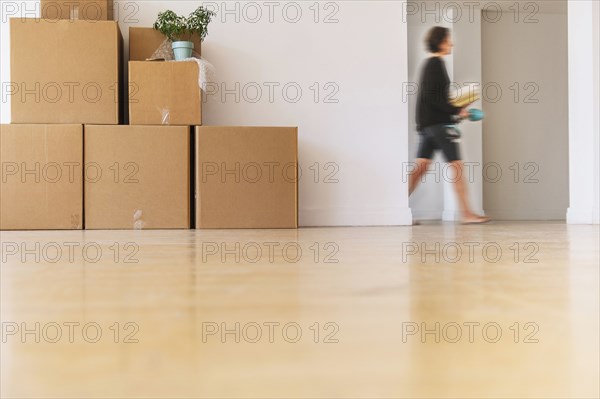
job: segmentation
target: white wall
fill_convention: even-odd
[[[208,96],[203,118],[206,125],[299,125],[300,165],[303,173],[299,191],[300,224],[304,226],[343,225],[384,225],[409,224],[412,220],[408,206],[407,185],[401,179],[402,164],[408,162],[407,133],[408,107],[402,100],[402,84],[407,81],[407,39],[406,24],[402,22],[402,1],[345,1],[329,3],[319,1],[317,23],[314,2],[278,2],[270,20],[270,9],[261,2],[252,3],[260,8],[243,8],[248,2],[226,2],[230,13],[224,14],[221,9],[209,29],[209,34],[203,46],[203,56],[216,67],[216,83],[224,83],[229,90],[235,89],[236,82],[240,82],[239,103],[231,93],[223,99],[218,95]],[[151,26],[158,12],[167,6],[179,13],[187,13],[201,3],[186,1],[143,1],[133,2],[123,0],[114,4],[126,44],[129,26]],[[9,82],[9,53],[8,24],[3,21],[1,28],[1,81]],[[282,89],[287,83],[302,89],[302,96],[295,104],[283,97]],[[9,122],[9,107],[4,102],[1,107],[1,122]],[[271,103],[267,85],[273,82],[279,84]],[[337,170],[338,183],[325,183],[326,176]],[[253,104],[257,86],[264,88],[262,99]],[[297,23],[287,22],[296,19],[295,5],[300,5],[302,15]],[[332,93],[337,103],[324,103],[325,96]],[[320,175],[315,183],[314,167],[319,162]],[[321,90],[315,104],[315,81]],[[339,22],[322,23],[327,16]],[[210,4],[221,8],[225,3],[219,1]],[[293,87],[287,92],[290,97],[295,96]],[[241,90],[245,85],[250,90],[246,94]],[[257,11],[262,12],[262,18],[256,19]]]
[[[490,89],[484,105],[488,115],[484,122],[483,155],[484,165],[498,165],[498,169],[491,167],[484,182],[484,209],[495,220],[565,220],[568,203],[569,180],[568,127],[568,54],[567,13],[539,13],[535,15],[535,21],[525,22],[522,15],[505,12],[502,16],[495,14],[484,16],[482,25],[483,63],[483,79]],[[501,171],[501,177],[495,179],[496,171]],[[493,88],[492,84],[499,88],[500,92]]]
[[[599,134],[598,109],[600,109],[599,94],[600,81],[598,74],[600,67],[598,52],[600,41],[598,30],[600,23],[600,13],[598,1],[584,0],[568,0],[569,63],[569,130],[570,174],[570,204],[567,216],[568,223],[575,224],[599,223],[599,188],[600,183],[599,160]]]
[[[593,80],[594,100],[594,105],[596,110],[600,109],[600,2],[596,1],[593,5],[593,28],[594,30],[592,43],[594,54],[593,66],[594,76]],[[594,129],[595,166],[594,164],[595,177],[594,181],[595,191],[593,203],[594,205],[592,220],[594,224],[600,224],[600,135],[600,112],[595,112]]]

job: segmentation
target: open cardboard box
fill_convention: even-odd
[[[167,39],[164,35],[155,29],[148,27],[129,27],[129,61],[142,61],[149,60],[153,54],[162,44]],[[190,39],[194,44],[194,51],[199,57],[201,54],[201,39],[199,35],[195,34]]]

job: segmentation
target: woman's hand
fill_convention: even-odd
[[[466,107],[464,109],[463,107],[458,115],[460,118],[465,119],[469,117],[470,116],[469,109],[468,111]]]

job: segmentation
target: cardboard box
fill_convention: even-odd
[[[0,163],[1,167],[0,190],[0,230],[81,229],[83,224],[83,180],[82,176],[83,164],[83,133],[81,125],[25,125],[0,125]]]
[[[196,228],[297,228],[297,170],[298,166],[297,153],[297,127],[229,127],[201,126],[196,128]]]
[[[85,143],[84,155],[86,164],[85,205],[85,229],[186,229],[190,227],[190,128],[170,126],[117,126],[85,125],[84,130]]]
[[[51,21],[47,20],[14,18],[10,20],[11,36],[11,82],[6,91],[11,97],[12,113],[12,123],[46,123],[67,124],[72,123],[119,124],[119,116],[121,41],[117,22],[109,21],[73,21],[65,20]]]
[[[91,20],[95,21],[108,20],[113,20],[113,0],[68,0],[64,1],[58,0],[41,0],[41,18],[53,20],[63,19],[78,20]]]
[[[202,121],[201,105],[202,105],[201,91],[199,83],[199,68],[197,63],[192,61],[185,62],[133,61],[129,63],[129,121],[131,125],[201,125]]]
[[[129,61],[144,61],[151,57],[154,52],[159,48],[166,38],[162,33],[150,27],[129,27]],[[198,57],[201,53],[201,40],[199,35],[196,34],[192,36],[191,40],[194,44],[194,52],[198,53]]]

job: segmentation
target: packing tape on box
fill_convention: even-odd
[[[79,214],[71,214],[71,228],[74,229],[80,229],[81,227],[81,219]]]
[[[136,230],[140,230],[144,228],[146,224],[143,220],[142,217],[143,213],[142,210],[135,210],[133,214],[133,229]]]
[[[73,20],[78,20],[79,18],[79,6],[80,5],[76,4],[70,9],[70,19]]]
[[[164,108],[156,107],[159,112],[161,115],[161,124],[164,125],[170,125],[170,112],[169,108]]]

